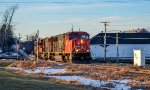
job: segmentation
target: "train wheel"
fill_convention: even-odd
[[[44,58],[46,61],[46,54],[44,54]]]
[[[56,58],[52,55],[49,56],[50,60],[54,61],[55,59]]]
[[[52,55],[52,61],[56,60],[55,59],[54,55],[53,57]]]
[[[69,62],[69,56],[67,55],[63,55],[62,58],[63,61],[65,62]]]
[[[62,58],[63,61],[66,62],[67,62],[65,55],[63,55]]]
[[[46,54],[44,56],[46,61],[47,59],[48,61],[48,55]]]
[[[66,55],[65,57],[68,63],[70,60],[69,59],[69,55]]]

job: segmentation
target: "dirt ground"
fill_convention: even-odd
[[[39,61],[38,63],[33,61],[18,61],[10,65],[10,67],[17,67],[21,68],[30,69],[38,67],[45,67],[49,66],[55,68],[63,68],[67,70],[68,71],[64,73],[54,74],[55,75],[63,76],[66,75],[73,75],[82,76],[91,79],[99,80],[103,81],[114,80],[129,80],[131,81],[127,84],[131,86],[132,86],[133,89],[137,89],[142,87],[142,89],[150,89],[150,67],[149,65],[142,67],[138,67],[134,66],[131,64],[109,64],[105,63],[95,64],[72,64],[56,62],[48,61]]]

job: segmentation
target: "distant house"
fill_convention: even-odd
[[[118,33],[118,48],[119,58],[133,58],[133,50],[137,49],[144,50],[145,50],[145,54],[146,58],[149,58],[150,56],[150,33]],[[104,33],[100,33],[91,38],[91,46],[90,44],[92,58],[95,59],[103,59],[104,57],[104,46],[103,48],[104,42]],[[107,46],[107,58],[116,58],[117,56],[117,52],[116,41],[117,37],[116,39],[117,34],[115,33],[107,33],[107,42],[106,40]]]
[[[143,28],[141,29],[137,28],[139,29],[128,30],[130,31],[125,31],[122,33],[150,33],[147,29]]]

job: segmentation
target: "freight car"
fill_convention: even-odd
[[[73,32],[69,32],[61,34],[55,36],[49,37],[39,40],[38,46],[39,46],[38,53],[39,51],[39,58],[45,59],[56,60],[61,60],[65,62],[80,63],[90,63],[92,59],[91,57],[90,50],[90,43],[89,34],[87,32],[79,31],[71,31]],[[37,51],[37,46],[35,44],[34,49],[35,55]]]

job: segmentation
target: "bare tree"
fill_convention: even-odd
[[[14,5],[10,7],[4,12],[3,16],[2,20],[3,19],[0,31],[1,36],[0,34],[1,38],[0,36],[1,41],[0,39],[1,43],[1,45],[0,45],[2,48],[3,52],[7,52],[5,51],[10,50],[10,48],[15,42],[13,35],[13,27],[12,20],[14,16],[15,11],[18,9],[18,5]]]

